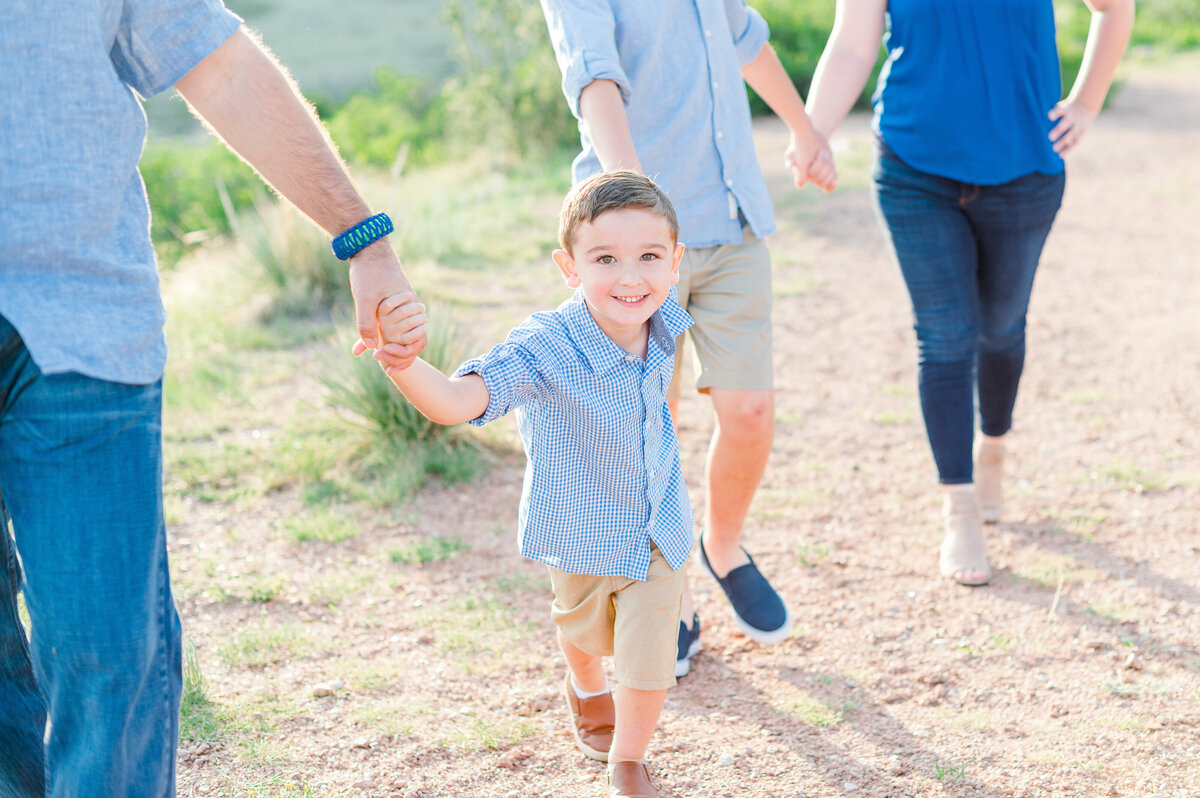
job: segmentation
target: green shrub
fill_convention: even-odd
[[[545,22],[539,6],[526,0],[447,0],[445,17],[454,37],[454,55],[460,66],[460,75],[448,81],[444,89],[447,116],[455,121],[451,132],[466,146],[481,146],[526,157],[544,154],[578,144],[578,129],[562,95],[560,74],[553,55]]]
[[[303,316],[318,311],[328,311],[349,304],[351,298],[348,267],[333,255],[327,234],[289,204],[269,198],[261,188],[249,207],[239,212],[231,198],[223,196],[229,226],[249,260],[258,267],[275,297],[267,316],[286,314]]]
[[[167,140],[151,144],[146,148],[139,166],[147,189],[152,218],[152,238],[161,261],[166,265],[174,263],[193,245],[215,236],[228,234],[231,230],[218,187],[223,184],[234,207],[240,209],[251,207],[255,197],[266,189],[254,171],[218,141],[210,139],[200,144],[184,140]]]
[[[321,380],[328,392],[327,403],[334,408],[349,413],[355,420],[392,443],[405,444],[449,437],[454,428],[436,424],[428,419],[410,404],[368,353],[358,358],[347,358],[342,345],[332,345],[327,356],[329,368],[323,369]],[[444,313],[434,310],[429,313],[429,344],[420,356],[427,362],[445,373],[455,369],[463,359],[464,344],[461,331]],[[335,339],[341,342],[355,339],[355,333],[344,329]]]
[[[371,91],[354,95],[328,118],[327,127],[345,159],[352,164],[367,164],[388,168],[400,162],[419,166],[445,157],[441,141],[443,136],[444,102],[427,81],[400,76],[391,69],[379,69],[374,76],[375,88]]]
[[[807,98],[816,66],[824,48],[834,20],[834,3],[826,0],[754,0],[752,4],[764,17],[770,29],[770,41],[786,71],[803,98]],[[879,58],[855,107],[868,107],[882,59]],[[751,90],[750,95],[752,113],[758,114],[770,111],[765,103]]]

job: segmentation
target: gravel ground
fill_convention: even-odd
[[[784,644],[759,648],[735,631],[717,586],[691,567],[705,635],[692,673],[671,693],[650,756],[664,796],[762,798],[924,796],[1198,796],[1200,777],[1200,319],[1200,156],[1200,85],[1194,60],[1132,70],[1119,96],[1070,163],[1066,201],[1044,256],[1030,316],[1029,361],[1017,412],[1007,513],[987,539],[996,577],[979,590],[955,586],[937,575],[938,501],[914,392],[914,346],[905,291],[882,246],[865,191],[866,119],[852,119],[838,142],[845,183],[829,198],[792,191],[782,170],[783,130],[768,122],[757,131],[782,230],[769,241],[776,261],[776,358],[779,430],[769,470],[747,528],[747,545],[790,603],[798,628]],[[337,795],[508,798],[604,795],[603,768],[575,752],[559,692],[563,663],[555,652],[543,568],[518,559],[512,533],[523,463],[505,453],[482,481],[430,489],[409,506],[378,516],[352,541],[295,547],[269,531],[298,501],[285,493],[250,505],[188,504],[171,533],[183,621],[198,646],[214,708],[229,730],[182,744],[179,792],[184,795]],[[704,400],[687,397],[679,429],[694,504],[712,423]],[[395,563],[382,553],[403,540],[446,535],[468,544],[452,558],[422,564]],[[194,586],[232,584],[240,570],[287,575],[272,601],[233,600]],[[245,630],[275,630],[290,641],[284,655],[256,657],[232,645]]]

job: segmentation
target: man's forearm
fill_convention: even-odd
[[[313,111],[275,60],[243,28],[175,85],[200,118],[275,189],[332,236],[368,217],[372,211],[356,190],[339,156]]]
[[[280,65],[242,28],[177,83],[176,87],[198,116],[277,191],[332,236],[342,232],[371,215],[371,209],[357,191],[341,159],[310,105],[305,101]],[[359,336],[372,350],[378,346],[377,305],[387,296],[412,290],[395,254],[386,240],[370,244],[351,260],[350,273]],[[389,365],[407,365],[426,345],[424,336],[402,348],[403,355],[390,355]]]

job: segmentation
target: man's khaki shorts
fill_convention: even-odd
[[[652,546],[647,580],[643,582],[620,576],[602,576],[573,574],[549,567],[554,599],[551,616],[565,638],[579,649],[594,656],[613,656],[616,680],[623,686],[641,690],[667,689],[676,683],[674,672],[677,650],[681,598],[685,582],[684,568],[673,570],[656,547]]]
[[[748,227],[743,227],[744,243],[684,250],[677,289],[680,304],[694,319],[695,325],[678,338],[674,377],[668,392],[668,401],[674,403],[682,394],[681,370],[684,337],[690,338],[694,352],[695,387],[703,393],[712,388],[740,390],[769,390],[773,388],[771,312],[772,304],[771,261],[765,242],[753,235]]]

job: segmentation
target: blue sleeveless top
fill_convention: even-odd
[[[903,162],[921,171],[977,185],[998,185],[1035,172],[1056,175],[1064,170],[1063,161],[1053,150],[1047,134],[1052,126],[1047,114],[1062,95],[1052,0],[888,0],[885,44],[888,54],[875,91],[873,129]]]

